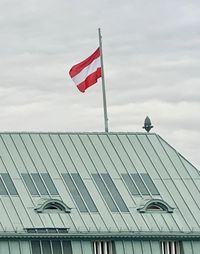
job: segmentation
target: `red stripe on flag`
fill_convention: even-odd
[[[86,89],[91,86],[97,82],[97,79],[101,77],[101,68],[98,68],[97,70],[88,76],[87,77],[84,81],[77,85],[77,87],[81,92],[85,92]]]
[[[69,74],[71,77],[72,78],[82,71],[84,68],[91,64],[94,60],[100,56],[100,50],[98,47],[97,50],[90,56],[81,62],[75,65],[70,69]]]

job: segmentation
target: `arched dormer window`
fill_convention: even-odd
[[[50,199],[46,200],[41,200],[35,209],[36,212],[41,213],[69,213],[71,212],[71,208],[68,207],[65,203],[60,200],[56,199]]]
[[[145,213],[150,212],[148,213],[155,212],[172,213],[173,213],[174,208],[173,208],[166,203],[165,201],[158,199],[153,199],[146,202],[146,203],[137,209],[140,213]]]

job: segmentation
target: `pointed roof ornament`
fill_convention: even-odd
[[[148,132],[154,127],[151,125],[151,121],[149,117],[147,116],[145,119],[143,128]]]

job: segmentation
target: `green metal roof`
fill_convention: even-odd
[[[51,229],[67,228],[70,234],[88,233],[95,234],[103,233],[112,234],[140,233],[145,232],[150,234],[155,233],[173,234],[180,233],[191,234],[200,232],[200,178],[199,171],[194,167],[173,148],[158,135],[151,133],[32,133],[0,133],[0,232],[24,232],[28,228],[42,229],[43,228]],[[36,208],[48,199],[54,199],[62,201],[70,208],[70,212],[37,213]],[[137,210],[151,199],[162,200],[174,209],[172,213],[155,212],[141,213]]]

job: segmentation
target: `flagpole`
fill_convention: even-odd
[[[98,28],[99,42],[100,53],[101,69],[102,83],[102,87],[103,101],[104,115],[105,131],[106,132],[108,132],[108,124],[107,107],[106,97],[105,84],[104,71],[103,60],[102,43],[102,39],[101,32],[100,28]]]

